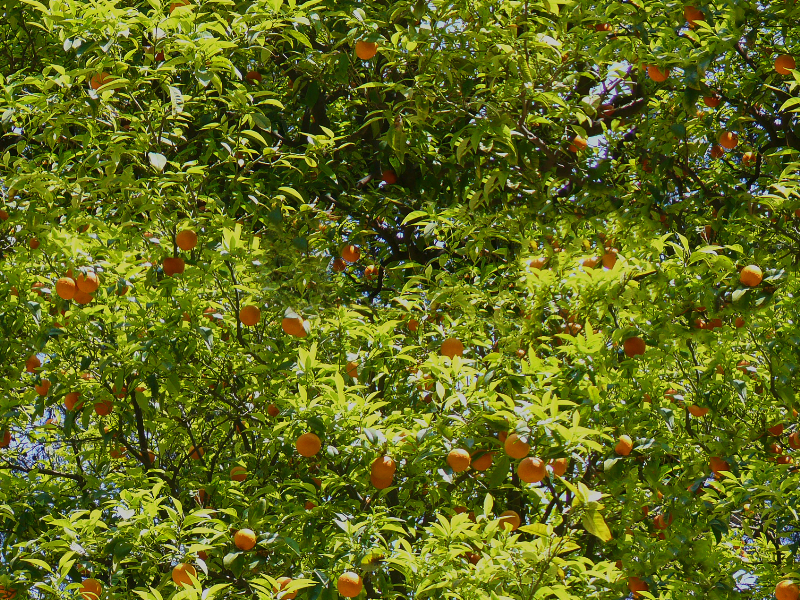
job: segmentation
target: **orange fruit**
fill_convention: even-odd
[[[377,52],[378,48],[378,44],[374,42],[367,42],[362,40],[356,41],[355,48],[356,56],[362,60],[369,60],[373,58]]]
[[[247,305],[240,310],[239,317],[241,323],[246,326],[255,326],[260,320],[261,316],[261,312],[258,307],[251,305]]]
[[[11,440],[11,432],[5,429],[0,436],[0,448],[5,448],[9,447]]]
[[[566,473],[568,467],[569,459],[565,457],[551,460],[549,464],[555,475],[562,476]]]
[[[618,441],[615,447],[615,451],[618,455],[623,456],[628,456],[632,452],[633,446],[633,442],[629,435],[621,435],[618,439]]]
[[[260,83],[262,80],[262,76],[259,72],[255,71],[249,71],[244,78],[251,83]]]
[[[527,263],[528,267],[532,269],[541,269],[547,263],[548,259],[547,257],[534,257],[536,258],[529,259]]]
[[[414,332],[418,331],[419,326],[419,322],[418,320],[414,318],[410,318],[407,322],[407,326],[410,331]]]
[[[788,445],[793,449],[800,449],[800,432],[795,431],[789,435],[788,440]]]
[[[632,358],[638,355],[643,355],[646,350],[646,344],[642,338],[636,337],[627,338],[623,343],[623,348],[625,353],[628,358]]]
[[[643,596],[639,592],[645,591],[649,591],[648,584],[638,577],[632,576],[628,578],[627,586],[629,590],[632,594],[634,599],[637,600]]]
[[[93,295],[80,290],[77,290],[73,298],[73,301],[81,305],[85,305],[89,303],[93,300]]]
[[[175,275],[184,273],[185,269],[185,263],[183,259],[179,257],[169,257],[164,259],[162,265],[164,274],[171,277]]]
[[[176,1],[170,4],[170,13],[171,15],[174,10],[183,6],[187,6],[191,4],[189,0],[176,0]]]
[[[99,277],[94,271],[90,271],[85,274],[81,273],[75,280],[75,285],[77,286],[78,290],[87,294],[93,294],[99,287]]]
[[[446,356],[452,359],[456,356],[462,356],[464,351],[463,343],[459,339],[452,337],[443,340],[441,347],[441,355]]]
[[[206,451],[201,447],[197,448],[193,447],[195,446],[190,446],[189,453],[189,457],[193,460],[200,460]]]
[[[370,483],[375,487],[380,490],[385,489],[392,485],[393,481],[393,476],[387,477],[380,477],[373,473],[370,473]]]
[[[715,93],[710,96],[703,97],[703,101],[706,106],[712,108],[716,108],[721,102],[721,98]]]
[[[346,262],[341,258],[335,258],[332,264],[332,270],[337,273],[342,272],[346,269]]]
[[[77,289],[75,280],[70,277],[62,277],[57,280],[55,286],[55,291],[59,297],[65,300],[71,300],[75,295]]]
[[[507,455],[515,459],[521,459],[526,457],[530,450],[530,445],[520,440],[519,435],[515,433],[512,433],[506,439],[504,445],[504,449]]]
[[[320,439],[315,433],[308,432],[299,436],[296,442],[296,448],[299,454],[305,457],[311,457],[317,454],[321,449],[321,443]]]
[[[198,238],[197,233],[190,229],[186,229],[177,233],[175,240],[176,244],[181,250],[188,251],[192,250],[197,246]]]
[[[230,477],[232,481],[241,482],[246,479],[248,474],[246,468],[238,465],[233,467],[230,471]]]
[[[243,551],[248,551],[255,547],[256,543],[256,534],[250,529],[245,528],[237,531],[234,536],[234,543],[236,547]]]
[[[656,529],[663,530],[669,527],[673,520],[673,515],[666,516],[663,514],[659,514],[654,518],[653,523]]]
[[[691,404],[687,409],[689,413],[693,416],[698,417],[703,417],[709,412],[709,408],[701,407],[695,404]]]
[[[775,596],[776,600],[797,600],[800,593],[800,590],[797,585],[791,580],[783,580],[776,585],[775,590]]]
[[[484,452],[476,458],[472,458],[470,465],[474,470],[479,471],[485,471],[491,467],[493,462],[493,452]],[[476,452],[472,455],[475,456]]]
[[[388,185],[392,185],[397,183],[397,177],[396,173],[392,170],[384,170],[381,175],[383,181]]]
[[[92,578],[88,578],[83,580],[79,593],[86,600],[98,600],[102,592],[102,584],[97,580]]]
[[[512,531],[516,530],[521,524],[521,519],[519,515],[516,511],[511,510],[507,510],[500,514],[499,519],[501,528],[509,529]]]
[[[371,472],[375,477],[383,479],[392,478],[396,471],[396,463],[390,456],[383,455],[374,460],[371,465]]]
[[[656,66],[651,65],[647,67],[647,72],[650,79],[656,82],[664,82],[669,77],[670,71],[669,67],[663,70],[661,70]]]
[[[26,361],[25,365],[26,371],[30,373],[34,373],[36,369],[41,368],[41,360],[35,355],[31,355]]]
[[[363,583],[361,577],[356,573],[349,571],[339,576],[337,583],[337,590],[340,595],[346,598],[353,598],[359,595],[363,588]]]
[[[74,409],[78,410],[82,408],[83,403],[78,404],[78,400],[80,395],[78,392],[71,392],[66,394],[64,401],[65,408],[68,410],[72,410]]]
[[[115,79],[107,72],[102,72],[96,74],[91,77],[90,81],[90,85],[93,90],[97,90],[108,83],[109,83]]]
[[[346,365],[346,372],[349,377],[356,379],[358,378],[358,363],[354,361],[349,361]]]
[[[172,571],[172,579],[174,583],[180,587],[187,586],[192,587],[191,576],[196,578],[197,574],[196,570],[192,565],[185,563],[180,563],[174,567]]]
[[[739,279],[741,283],[749,287],[756,287],[761,283],[763,276],[761,269],[755,265],[748,265],[741,270]]]
[[[745,166],[751,166],[756,163],[757,157],[756,153],[748,151],[743,154],[742,159],[742,164]]]
[[[306,501],[304,505],[305,510],[311,510],[317,506],[314,502],[310,501]]]
[[[736,328],[740,328],[744,327],[746,323],[743,317],[737,317],[734,324]]]
[[[364,274],[366,280],[370,281],[376,279],[378,276],[378,267],[374,265],[370,265],[365,268]]]
[[[304,326],[304,320],[299,317],[292,318],[290,317],[285,317],[282,321],[282,328],[284,332],[295,337],[303,338],[308,335]]]
[[[46,379],[42,379],[41,384],[34,386],[35,390],[39,396],[47,396],[48,393],[51,386],[51,382]]]
[[[774,64],[774,68],[777,73],[781,75],[786,75],[790,74],[790,71],[796,69],[796,63],[794,58],[790,55],[780,55],[775,59]]]
[[[452,449],[447,456],[447,464],[457,473],[462,472],[469,468],[472,459],[466,449]]]
[[[783,434],[784,430],[784,424],[783,426],[782,422],[771,427],[766,430],[773,436],[779,436]]]
[[[288,600],[294,599],[297,595],[298,591],[288,592],[283,591],[292,583],[292,578],[283,576],[276,579],[276,583],[277,583],[279,587],[273,589],[276,595],[280,593],[280,598]]]
[[[576,135],[573,139],[569,149],[573,152],[576,152],[584,150],[588,147],[588,143],[585,139],[578,135]]]
[[[615,265],[617,261],[618,257],[617,253],[613,248],[612,251],[606,252],[602,255],[601,259],[603,267],[607,269],[612,269]]]
[[[730,466],[726,461],[721,458],[713,455],[710,459],[710,467],[712,472],[717,475],[721,472],[730,470]]]
[[[723,132],[718,139],[719,145],[726,149],[730,150],[734,148],[738,145],[738,137],[736,133],[730,132]]]
[[[724,151],[722,147],[718,145],[714,145],[711,147],[710,154],[711,158],[717,159],[723,157],[724,155]]]
[[[342,250],[341,255],[342,259],[349,263],[354,263],[359,260],[361,254],[360,249],[356,246],[351,244],[345,246]]]
[[[100,416],[106,416],[113,411],[113,403],[110,399],[106,399],[101,401],[94,404],[94,409],[96,413]]]
[[[704,21],[705,18],[702,12],[698,9],[694,7],[690,6],[684,6],[684,17],[690,28],[695,28],[695,21]]]
[[[278,416],[280,414],[280,410],[278,406],[273,403],[270,403],[267,408],[267,412],[269,416],[274,417]]]
[[[533,457],[527,457],[520,462],[517,468],[517,473],[521,481],[528,483],[536,483],[543,480],[546,475],[546,465],[544,461],[539,458]]]

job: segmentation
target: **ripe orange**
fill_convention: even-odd
[[[278,406],[273,403],[272,403],[268,405],[267,410],[267,414],[272,417],[276,417],[280,414],[280,410]]]
[[[653,523],[656,529],[663,530],[669,527],[669,526],[673,521],[673,517],[672,513],[667,516],[663,514],[659,514],[654,518]]]
[[[356,573],[348,571],[339,576],[337,583],[337,589],[340,595],[346,598],[353,598],[359,595],[363,588],[363,583],[361,577]]]
[[[5,429],[0,435],[0,448],[5,448],[9,447],[11,440],[11,432]]]
[[[187,586],[192,588],[191,576],[196,578],[197,574],[196,570],[192,565],[185,563],[180,563],[174,567],[172,571],[172,579],[174,583],[180,587]]]
[[[504,445],[504,449],[507,455],[515,459],[521,459],[526,457],[530,451],[530,445],[520,440],[519,435],[515,433],[512,433],[506,439]]]
[[[386,170],[382,172],[382,181],[389,185],[394,185],[397,181],[397,177],[396,173],[392,170]]]
[[[643,597],[639,592],[645,591],[649,591],[648,584],[638,577],[632,576],[628,578],[628,583],[627,583],[629,591],[632,592],[633,598],[637,600]]]
[[[683,14],[690,28],[695,28],[695,21],[704,21],[705,18],[702,12],[698,9],[694,7],[690,6],[685,6]]]
[[[717,145],[713,145],[711,148],[710,153],[711,158],[717,159],[723,157],[724,155],[724,150],[721,146]]]
[[[788,438],[788,442],[789,446],[793,449],[800,449],[800,432],[794,431],[796,432],[791,433]]]
[[[632,452],[633,446],[633,442],[629,435],[621,435],[615,447],[615,452],[619,455],[624,456],[628,456]]]
[[[774,64],[774,68],[777,73],[781,75],[786,75],[790,74],[790,71],[796,69],[796,63],[794,58],[790,55],[779,55],[775,60]]]
[[[670,71],[669,67],[663,70],[661,70],[656,66],[651,65],[647,67],[647,72],[650,79],[656,82],[664,82],[669,77]]]
[[[83,580],[79,593],[86,600],[98,600],[102,593],[102,584],[97,580],[92,578],[88,578]]]
[[[693,416],[698,417],[703,417],[709,412],[709,408],[701,407],[695,404],[691,404],[687,409],[689,413]]]
[[[797,585],[791,580],[783,580],[776,585],[775,590],[775,596],[776,600],[797,600],[800,593],[800,590]]]
[[[632,358],[638,355],[643,355],[646,350],[646,344],[642,338],[636,337],[627,338],[623,343],[623,348],[625,353],[628,358]]]
[[[349,377],[356,379],[358,378],[358,363],[354,361],[349,361],[346,365],[346,372]]]
[[[90,81],[90,85],[93,90],[97,90],[108,83],[109,83],[115,79],[107,72],[102,72],[96,74],[91,77]]]
[[[365,268],[364,274],[367,281],[375,280],[378,276],[378,267],[374,265],[370,265]]]
[[[246,326],[255,326],[260,320],[261,316],[261,312],[258,307],[251,305],[247,305],[240,310],[239,317],[241,323]]]
[[[767,431],[773,436],[780,436],[783,434],[784,430],[784,424],[780,423],[770,427]]]
[[[262,80],[262,76],[259,72],[255,71],[250,71],[246,74],[245,79],[251,83],[260,83]]]
[[[344,260],[340,258],[335,258],[332,264],[332,270],[337,273],[342,272],[346,269],[346,264]]]
[[[82,291],[81,290],[77,290],[72,300],[78,304],[85,305],[89,303],[93,300],[93,295]]]
[[[170,4],[170,14],[172,14],[174,10],[183,6],[189,6],[191,1],[187,0],[176,0],[176,1]]]
[[[466,449],[452,449],[447,456],[447,464],[457,473],[465,471],[470,466],[471,458]]]
[[[571,144],[569,148],[571,152],[576,152],[584,150],[588,147],[588,143],[585,139],[578,135],[576,135],[573,139]]]
[[[31,355],[26,361],[25,365],[26,371],[30,373],[34,373],[37,369],[41,367],[41,360],[35,355]]]
[[[356,56],[362,60],[369,60],[373,58],[377,52],[378,44],[374,42],[367,42],[362,40],[356,41],[355,48]]]
[[[109,399],[105,399],[94,404],[94,409],[96,413],[100,416],[106,416],[113,411],[113,402]]]
[[[734,148],[738,145],[738,135],[732,132],[724,132],[718,137],[719,145],[726,149],[730,150]]]
[[[512,531],[516,530],[521,524],[521,519],[519,515],[516,511],[511,510],[507,510],[500,514],[499,519],[501,528],[509,529]]]
[[[93,294],[99,287],[99,277],[94,271],[90,271],[85,274],[81,273],[75,280],[75,285],[77,286],[78,290],[87,294]]]
[[[602,264],[604,268],[608,269],[612,269],[615,265],[618,259],[618,255],[616,249],[612,249],[604,253],[601,258]]]
[[[555,475],[562,476],[566,473],[568,467],[569,459],[565,457],[551,460],[549,464]]]
[[[189,453],[189,457],[193,460],[200,460],[206,451],[201,447],[197,448],[193,447],[195,446],[190,446]]]
[[[42,379],[41,384],[39,385],[35,385],[34,387],[36,391],[39,396],[47,396],[48,393],[51,386],[51,382],[46,379]]]
[[[232,481],[241,482],[246,479],[248,474],[246,468],[238,465],[233,467],[230,471],[230,477]]]
[[[169,257],[164,259],[162,265],[164,274],[171,277],[175,275],[184,273],[185,269],[185,263],[183,259],[179,257]]]
[[[710,96],[704,97],[703,101],[706,106],[712,108],[716,108],[721,102],[721,98],[715,93]]]
[[[78,404],[78,400],[80,395],[79,392],[71,392],[66,394],[64,401],[65,408],[68,410],[80,410],[84,404],[82,402]]]
[[[380,477],[374,473],[370,473],[370,483],[375,487],[380,490],[385,489],[392,485],[393,481],[393,476],[385,477]]]
[[[190,229],[186,229],[177,233],[175,240],[176,244],[181,250],[188,251],[192,250],[197,246],[198,238],[197,233]]]
[[[320,439],[315,433],[308,432],[299,436],[296,442],[296,448],[299,454],[305,457],[311,457],[317,454],[321,449],[321,443]]]
[[[354,263],[359,260],[361,254],[360,249],[356,246],[351,244],[345,246],[342,250],[341,255],[342,259],[349,263]]]
[[[540,269],[548,262],[548,257],[536,257],[531,259],[527,263],[528,267],[532,269]]]
[[[734,324],[736,328],[740,328],[744,327],[746,323],[743,317],[737,317]]]
[[[301,317],[290,318],[292,317],[287,317],[282,320],[282,328],[284,332],[295,337],[303,338],[308,335],[304,326],[304,321]]]
[[[536,483],[543,480],[546,475],[546,465],[544,461],[539,458],[533,457],[527,457],[520,462],[517,468],[517,473],[521,481],[528,483]]]
[[[710,467],[712,472],[716,475],[724,471],[730,471],[730,466],[726,461],[721,458],[713,455],[710,459]]]
[[[749,265],[744,267],[740,273],[740,282],[749,287],[756,287],[761,283],[763,276],[761,269],[755,265]]]
[[[310,501],[306,501],[304,505],[305,510],[311,510],[317,506],[314,502]]]
[[[472,459],[470,465],[474,470],[479,471],[485,471],[491,467],[493,462],[493,452],[484,452],[477,457]],[[477,453],[473,453],[474,457]]]
[[[276,595],[282,592],[280,598],[287,600],[293,600],[297,595],[298,591],[288,592],[283,591],[292,583],[292,578],[283,576],[276,579],[276,583],[277,583],[279,587],[273,589]]]
[[[756,153],[748,151],[743,154],[742,159],[742,164],[745,166],[751,166],[756,163],[757,157]]]
[[[237,531],[234,536],[234,543],[236,547],[243,551],[248,551],[255,547],[256,543],[256,534],[250,529],[245,528]]]
[[[75,280],[70,277],[63,277],[56,280],[55,288],[57,295],[64,300],[71,300],[75,295],[77,289]]]
[[[396,471],[396,463],[390,456],[383,455],[374,460],[371,465],[371,473],[380,479],[392,478]]]
[[[464,347],[462,342],[457,338],[451,337],[444,340],[441,346],[441,355],[446,356],[452,359],[456,356],[462,356],[464,351]]]
[[[410,331],[415,332],[418,330],[419,326],[419,322],[418,320],[414,318],[410,318],[407,322],[407,326]]]

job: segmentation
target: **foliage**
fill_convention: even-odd
[[[709,0],[692,13],[681,2],[644,0],[373,0],[147,2],[6,0],[0,7],[0,430],[12,436],[0,455],[0,586],[22,598],[77,598],[84,578],[100,580],[104,598],[336,598],[338,576],[351,570],[363,578],[361,597],[492,599],[769,598],[777,582],[800,576],[797,567],[798,435],[798,314],[800,71],[774,63],[781,54],[800,58],[800,9],[794,1]],[[502,439],[515,432],[548,467],[542,481],[523,483]],[[171,572],[179,562],[196,566],[196,586],[178,587]],[[471,452],[473,468],[456,472],[446,458],[453,448]],[[376,479],[372,462],[387,454],[397,465],[393,477]],[[235,533],[253,529],[256,548],[238,549]],[[304,432],[319,436],[318,454],[301,444],[295,444]],[[522,526],[512,532],[505,511],[516,511]],[[761,282],[743,272],[749,264],[761,268]],[[617,444],[621,435],[631,436],[632,452]],[[243,482],[230,476],[236,466],[247,470]],[[492,466],[475,468],[488,451]]]

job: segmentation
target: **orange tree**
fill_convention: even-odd
[[[37,598],[514,598],[796,598],[798,477],[792,454],[797,447],[799,209],[800,9],[794,2],[709,1],[691,7],[671,0],[419,0],[206,1],[4,0],[0,14],[0,598]]]

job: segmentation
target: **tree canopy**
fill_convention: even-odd
[[[0,22],[0,598],[289,599],[375,598],[493,600],[798,598],[800,477],[792,455],[800,447],[800,310],[796,304],[800,230],[800,8],[795,1],[708,0],[695,6],[664,0],[253,0],[1,0]]]

